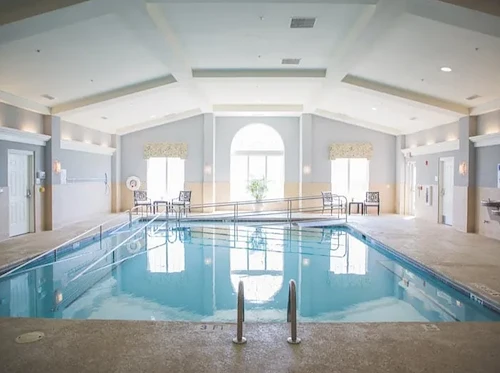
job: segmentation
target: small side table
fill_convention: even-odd
[[[357,207],[357,214],[360,214],[360,209],[361,211],[361,215],[364,215],[364,203],[362,202],[356,201],[349,202],[348,211],[350,216],[351,214],[351,206],[354,205]]]
[[[168,210],[169,210],[169,205],[170,205],[169,201],[165,200],[157,200],[153,202],[153,214],[154,214],[158,213],[159,207],[160,203],[161,204],[165,205],[165,209]]]

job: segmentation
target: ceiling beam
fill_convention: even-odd
[[[117,129],[116,134],[123,135],[162,125],[190,118],[199,115],[203,114],[200,109],[195,109],[183,112],[169,115],[164,117],[152,120],[141,123],[134,124],[129,126]]]
[[[326,69],[295,69],[290,69],[193,69],[192,74],[193,78],[324,78],[326,75]]]
[[[110,91],[101,93],[73,101],[54,106],[51,110],[52,115],[58,114],[83,108],[89,106],[124,97],[130,95],[153,89],[170,85],[177,82],[172,75],[167,75],[167,76],[135,84]]]
[[[285,113],[289,112],[294,113],[303,112],[303,105],[292,105],[260,104],[222,104],[218,105],[213,105],[213,112],[276,112],[280,112]]]
[[[471,109],[470,110],[470,115],[475,116],[484,114],[500,110],[500,99],[496,99],[496,100],[480,105]]]
[[[348,33],[329,59],[326,78],[323,88],[316,93],[306,107],[308,111],[313,112],[321,101],[327,91],[339,85],[341,81],[358,61],[364,59],[374,47],[377,40],[381,38],[400,16],[404,15],[406,0],[379,0],[376,6],[372,5],[366,6],[364,10],[353,24]]]
[[[440,0],[440,1],[462,7],[481,12],[500,17],[500,2],[496,1],[486,0]]]
[[[59,29],[97,17],[112,13],[114,10],[113,6],[119,6],[116,0],[102,0],[100,1],[80,1],[75,5],[61,8],[56,11],[51,11],[40,15],[15,22],[6,24],[0,27],[0,45],[20,40],[45,33],[55,29]],[[45,1],[37,1],[41,4]]]
[[[407,9],[408,13],[417,16],[453,26],[496,37],[500,37],[500,18],[497,16],[477,11],[472,11],[467,8],[451,4],[451,1],[447,2],[432,0],[408,0]]]
[[[55,11],[56,10],[82,3],[90,0],[47,0],[43,1],[37,0],[31,0],[27,1],[25,0],[20,5],[15,1],[5,2],[0,5],[0,26],[16,22],[39,15]]]
[[[200,107],[203,112],[210,112],[212,108],[207,97],[202,94],[198,88],[193,78],[191,66],[187,59],[180,42],[169,24],[165,15],[162,3],[145,3],[144,0],[134,1],[128,0],[119,10],[119,14],[123,20],[142,42],[144,47],[164,64],[168,70],[182,86],[186,87],[192,96],[198,102]]]
[[[451,112],[463,116],[469,115],[469,108],[456,103],[450,102],[434,97],[392,86],[351,75],[347,75],[341,82],[372,93],[374,92],[390,96],[392,98],[402,99],[409,102],[411,104],[416,102],[419,107],[425,106],[425,109],[429,110],[429,109],[443,113],[448,114]]]
[[[45,115],[50,115],[51,113],[50,108],[46,106],[30,100],[8,93],[9,92],[0,91],[0,102],[23,109],[37,113]]]
[[[397,136],[402,134],[401,132],[394,128],[384,126],[354,118],[343,114],[330,112],[331,111],[320,109],[316,109],[312,114],[320,116],[329,119],[346,123],[376,131],[385,133]]]

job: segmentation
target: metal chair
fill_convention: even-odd
[[[151,201],[152,200],[147,197],[147,191],[134,191],[134,207],[139,206],[145,206],[147,212],[148,208],[151,212],[152,206]]]
[[[182,207],[183,211],[186,216],[186,206],[189,211],[191,214],[191,207],[190,209],[191,201],[191,196],[192,192],[190,191],[180,191],[179,193],[179,197],[177,198],[172,199],[172,203],[171,204],[172,208],[173,208],[177,207],[175,206]]]
[[[380,201],[379,192],[366,192],[366,198],[364,202],[365,215],[366,214],[368,213],[368,207],[377,207],[377,214],[380,215]]]
[[[320,192],[322,193],[322,213],[324,213],[325,208],[330,208],[331,216],[333,213],[333,209],[340,209],[340,210],[342,214],[343,207],[342,203],[341,203],[339,198],[331,192],[329,191]]]

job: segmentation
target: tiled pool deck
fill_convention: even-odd
[[[0,319],[0,352],[2,372],[287,372],[500,372],[500,323],[438,323],[436,327],[418,323],[316,324],[299,325],[299,335],[303,341],[301,345],[291,346],[286,343],[288,333],[287,324],[249,324],[245,326],[248,345],[234,346],[231,341],[235,331],[235,325],[210,325],[205,329],[198,323],[27,319]],[[350,225],[379,241],[466,286],[492,301],[500,302],[500,252],[500,241],[458,232],[451,228],[399,216],[350,217]],[[12,256],[12,248],[4,255],[5,247],[13,244],[25,248],[25,257],[34,255],[26,247],[49,247],[71,235],[68,226],[65,233],[47,232],[0,243],[0,263],[6,263]],[[16,335],[34,330],[42,331],[47,335],[42,341],[24,345],[14,343]],[[41,243],[41,234],[50,244]],[[25,244],[18,245],[17,240],[24,240]]]

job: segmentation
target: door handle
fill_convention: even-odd
[[[32,193],[30,189],[27,190],[27,195],[26,196],[27,198],[31,198],[32,197]]]

